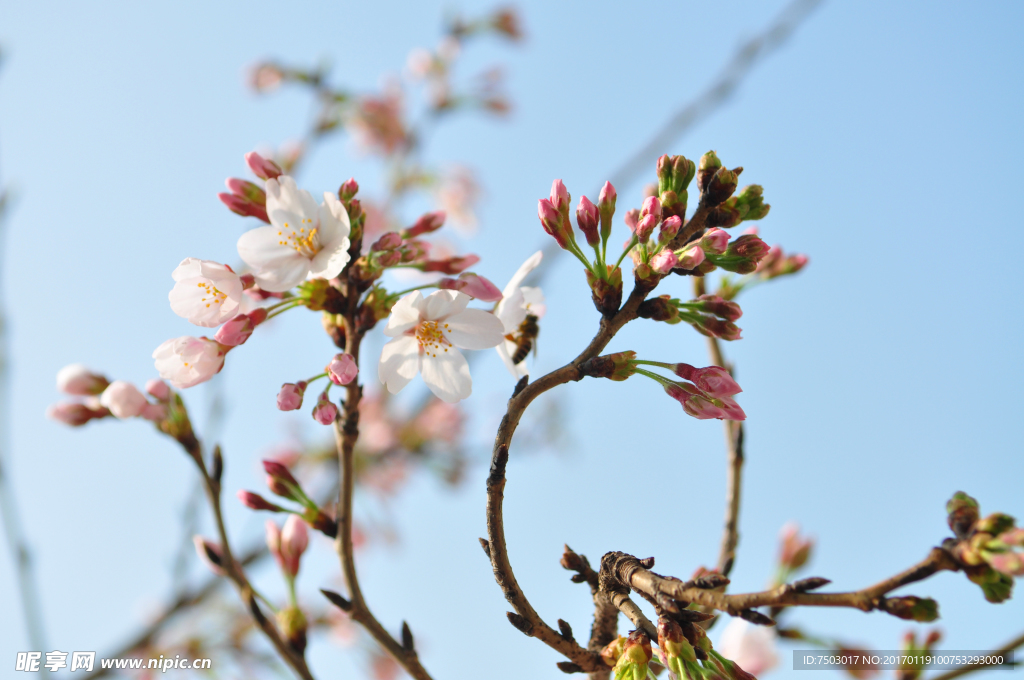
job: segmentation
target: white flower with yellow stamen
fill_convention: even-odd
[[[337,276],[349,260],[349,247],[350,221],[346,210],[336,195],[329,192],[324,192],[324,203],[318,205],[309,192],[298,188],[291,177],[284,175],[266,182],[266,208],[271,225],[251,230],[242,235],[238,242],[238,251],[242,260],[251,267],[257,284],[268,292],[284,292],[307,279],[320,278],[330,279]]]
[[[216,327],[239,313],[243,287],[241,280],[228,266],[211,261],[202,260],[195,258],[185,258],[171,274],[176,283],[169,295],[170,306],[174,312],[194,324],[205,327]]]
[[[421,373],[425,383],[436,396],[445,402],[454,403],[471,395],[472,385],[468,364],[459,349],[485,349],[497,346],[504,338],[503,324],[491,313],[483,310],[466,308],[471,299],[467,294],[451,290],[438,290],[425,298],[419,290],[402,297],[392,308],[384,334],[394,338],[384,346],[378,369],[379,378],[391,393],[397,393],[407,385],[417,373]]]

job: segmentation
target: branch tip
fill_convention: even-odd
[[[350,612],[352,609],[352,603],[344,597],[336,592],[324,589],[321,589],[321,593],[333,604],[346,612]]]

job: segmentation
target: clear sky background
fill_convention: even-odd
[[[764,240],[811,256],[805,272],[744,295],[743,340],[726,345],[744,389],[748,459],[734,591],[761,589],[771,575],[779,527],[794,519],[819,541],[809,573],[831,578],[835,589],[861,588],[912,565],[947,535],[943,503],[959,488],[977,496],[984,511],[1024,515],[1021,439],[1021,222],[1024,5],[1010,2],[834,2],[826,2],[780,51],[758,66],[731,101],[664,151],[696,158],[710,148],[764,189],[773,211],[761,224]],[[402,67],[410,48],[435,44],[447,4],[431,2],[242,3],[0,2],[0,170],[18,194],[7,224],[3,279],[10,330],[12,409],[4,453],[35,553],[49,649],[108,651],[125,639],[165,597],[194,470],[180,451],[141,422],[103,422],[75,431],[44,419],[57,369],[73,361],[139,384],[154,375],[151,350],[167,338],[195,332],[167,306],[171,270],[186,256],[233,262],[244,223],[214,198],[226,176],[244,176],[244,152],[299,136],[309,119],[308,99],[296,90],[258,98],[244,87],[245,66],[268,56],[299,64],[329,58],[340,81],[367,93]],[[503,62],[516,108],[507,122],[472,117],[441,127],[425,148],[430,161],[475,166],[486,189],[479,235],[466,246],[484,258],[477,270],[501,285],[545,241],[534,211],[555,177],[563,179],[574,197],[591,192],[674,112],[709,84],[740,42],[771,20],[783,2],[640,2],[520,2],[529,40],[515,48],[487,39],[467,52],[460,73]],[[545,620],[567,619],[581,637],[590,626],[591,598],[558,564],[563,542],[596,561],[607,549],[657,556],[659,571],[684,577],[716,559],[724,504],[725,462],[720,423],[690,420],[652,382],[637,378],[624,383],[584,381],[557,392],[568,443],[558,453],[512,450],[505,518],[512,561],[521,585]],[[508,626],[505,604],[476,539],[484,533],[484,475],[493,431],[513,382],[490,351],[474,364],[471,438],[476,464],[455,494],[427,475],[418,476],[392,509],[402,541],[361,555],[364,590],[380,619],[393,631],[407,618],[434,677],[558,677],[556,653]],[[227,457],[226,491],[263,487],[256,461],[296,426],[323,435],[306,415],[277,413],[273,398],[280,383],[308,374],[332,354],[314,315],[294,313],[232,356],[220,380],[229,406],[221,437]],[[905,591],[939,599],[948,649],[988,649],[1021,632],[1024,596],[992,606],[963,575],[946,573]],[[544,284],[548,300],[535,372],[547,372],[570,359],[592,336],[598,320],[576,262],[561,258]],[[801,610],[790,619],[809,630],[879,649],[895,649],[909,624],[881,613]],[[656,360],[707,364],[703,339],[690,329],[637,321],[610,346]],[[340,136],[312,156],[300,183],[317,194],[354,174],[369,195],[381,187],[378,162],[355,155],[352,140]],[[11,558],[0,561],[0,665],[27,647]],[[309,651],[318,678],[365,675],[359,658],[319,637]],[[328,541],[317,541],[299,583],[307,599],[337,584]],[[237,539],[258,535],[263,521],[228,499],[229,521]],[[620,213],[639,202],[647,179],[620,189],[617,241],[625,239]],[[196,387],[189,402],[201,413],[208,391]],[[492,6],[475,0],[457,6],[472,15]],[[689,282],[678,278],[666,290],[686,296]],[[787,657],[776,677],[799,677]]]

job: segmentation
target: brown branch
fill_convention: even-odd
[[[561,564],[565,569],[574,571],[578,574],[572,578],[573,582],[585,582],[589,585],[595,608],[594,619],[587,648],[592,651],[599,652],[617,637],[618,609],[611,601],[607,593],[600,591],[599,575],[592,567],[585,556],[579,555],[566,545]],[[607,675],[607,671],[596,672]]]
[[[929,678],[927,680],[950,680],[972,672],[976,670],[993,669],[992,665],[968,664]],[[1002,655],[1004,656],[1017,649],[1024,646],[1024,634],[1021,634],[998,649],[993,651],[990,655]]]
[[[358,439],[359,406],[362,395],[362,387],[356,379],[346,386],[343,423],[337,419],[333,422],[339,461],[339,500],[337,508],[338,531],[335,544],[350,599],[343,604],[332,599],[358,623],[416,680],[432,680],[419,660],[407,624],[403,624],[403,637],[408,639],[408,646],[398,642],[375,617],[367,605],[360,586],[356,569],[352,533],[353,529],[354,463],[355,446]],[[350,279],[347,289],[348,309],[346,315],[346,350],[358,364],[361,341],[364,333],[357,325],[359,291]]]
[[[819,593],[803,592],[789,583],[768,591],[730,595],[671,578],[663,577],[648,570],[637,558],[622,552],[609,553],[602,560],[602,571],[606,558],[611,560],[611,570],[621,583],[649,597],[667,597],[678,602],[694,603],[738,616],[754,608],[764,606],[819,606],[856,608],[866,612],[876,610],[893,612],[884,595],[905,585],[925,579],[940,571],[957,571],[961,567],[945,549],[933,548],[926,559],[901,573],[863,590],[837,593]]]
[[[635,318],[637,308],[653,287],[652,282],[642,286],[635,286],[623,307],[612,317],[602,317],[598,332],[585,350],[571,362],[531,383],[525,378],[517,385],[497,432],[492,457],[490,473],[486,481],[487,493],[486,515],[488,535],[487,548],[496,581],[517,614],[509,618],[516,627],[526,634],[539,639],[569,659],[585,672],[603,671],[607,668],[597,652],[583,648],[574,640],[568,640],[542,620],[519,587],[510,563],[505,539],[503,519],[503,500],[509,449],[514,432],[525,410],[534,399],[556,386],[585,377],[580,365],[599,354],[623,325]]]
[[[256,595],[246,576],[242,565],[233,556],[223,517],[220,499],[221,494],[220,473],[215,473],[212,477],[206,466],[198,440],[190,434],[177,439],[195,463],[201,475],[208,500],[214,517],[221,543],[222,557],[221,567],[226,577],[234,583],[242,600],[246,604],[253,619],[278,652],[282,659],[304,680],[314,680],[302,654],[281,636],[274,624],[263,614],[256,600]]]

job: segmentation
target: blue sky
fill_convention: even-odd
[[[725,348],[736,364],[748,420],[748,459],[735,590],[760,589],[771,575],[778,529],[792,519],[819,539],[811,570],[843,589],[867,586],[914,563],[947,535],[943,503],[958,488],[976,495],[984,509],[1023,516],[1021,446],[1013,426],[1021,409],[1021,220],[1014,201],[1023,181],[1021,5],[1014,3],[826,2],[781,49],[758,67],[727,104],[664,151],[696,158],[709,148],[764,189],[773,212],[761,224],[764,240],[811,256],[807,271],[744,296],[744,339]],[[194,475],[184,456],[141,423],[99,423],[75,432],[44,419],[57,369],[74,361],[140,384],[153,375],[150,353],[162,340],[193,331],[166,306],[171,271],[186,255],[231,262],[243,224],[214,198],[226,176],[244,174],[243,153],[297,137],[309,118],[309,103],[296,90],[259,98],[244,88],[245,66],[265,56],[302,64],[328,57],[339,80],[365,92],[402,67],[410,48],[435,44],[447,3],[173,3],[4,3],[0,39],[6,58],[0,77],[0,171],[18,194],[7,225],[3,279],[11,341],[12,401],[6,458],[36,555],[50,648],[105,651],[126,637],[165,596],[179,536],[177,524]],[[466,245],[484,258],[478,270],[500,284],[543,242],[534,207],[556,177],[575,195],[591,192],[674,112],[708,85],[739,43],[767,23],[784,3],[520,3],[529,39],[517,48],[486,40],[466,53],[462,74],[503,62],[516,110],[506,122],[468,118],[440,128],[425,149],[431,162],[477,167],[486,190],[479,236]],[[563,542],[595,560],[608,549],[656,556],[662,571],[682,576],[716,558],[723,509],[724,457],[719,423],[690,420],[648,380],[583,382],[556,393],[569,443],[558,453],[512,452],[506,508],[509,546],[519,582],[546,620],[567,619],[579,634],[590,626],[590,597],[557,566]],[[475,538],[484,533],[483,482],[488,443],[512,384],[495,356],[475,363],[472,440],[478,462],[462,490],[452,494],[428,476],[417,477],[393,509],[403,541],[362,555],[363,588],[382,621],[395,630],[407,618],[435,677],[467,677],[486,667],[496,678],[555,673],[556,654],[507,625],[504,602]],[[295,426],[319,433],[308,419],[272,409],[277,385],[322,364],[327,349],[313,317],[295,315],[246,348],[219,378],[229,407],[221,437],[228,459],[226,489],[261,487],[255,461]],[[1024,618],[1020,599],[991,606],[961,574],[944,574],[907,591],[939,599],[948,649],[984,649],[1014,636]],[[535,371],[563,365],[590,339],[597,319],[577,265],[562,257],[545,282],[548,304]],[[878,613],[803,611],[793,616],[804,628],[890,650],[910,625]],[[704,341],[689,329],[636,322],[609,347],[657,360],[705,364]],[[369,194],[380,189],[380,167],[341,137],[315,151],[301,184],[321,192],[354,175]],[[10,558],[0,560],[0,659],[26,648]],[[321,639],[310,650],[314,671],[362,670],[348,653]],[[310,597],[334,579],[329,545],[321,543],[301,584]],[[261,521],[233,506],[228,519],[239,538],[258,534]],[[618,187],[620,210],[639,205],[643,182]],[[662,525],[638,525],[636,508],[666,519]],[[196,387],[190,401],[200,411],[209,392]],[[490,5],[467,1],[458,8],[474,14]]]

